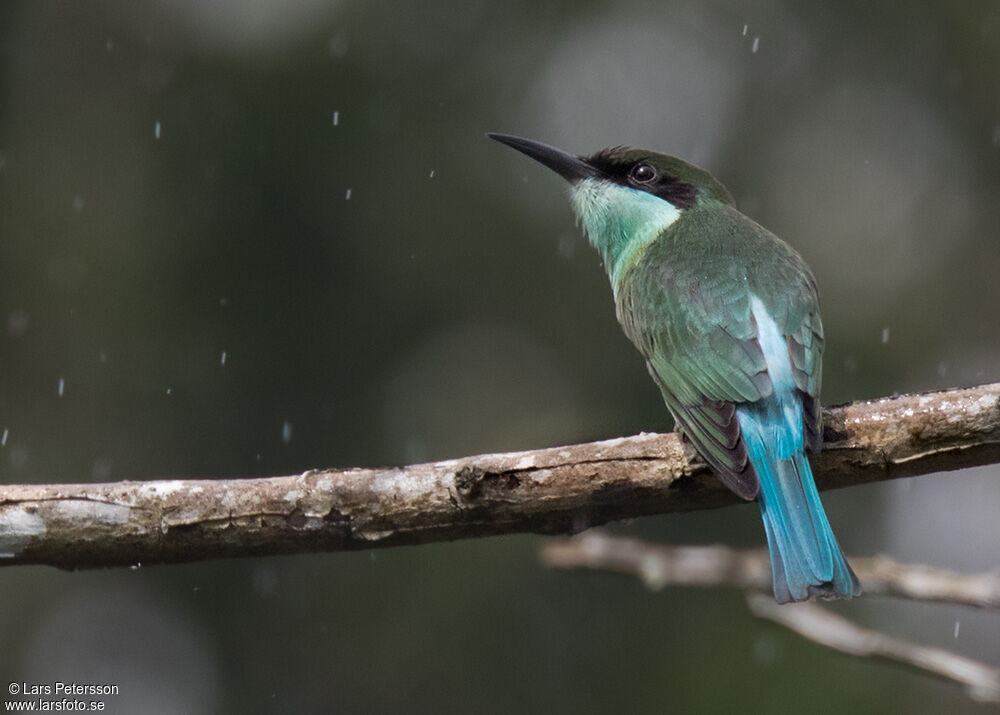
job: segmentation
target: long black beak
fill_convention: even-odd
[[[509,146],[539,162],[556,172],[568,181],[574,183],[584,178],[600,176],[600,172],[583,159],[551,146],[535,141],[511,135],[490,132],[486,135],[492,139]]]

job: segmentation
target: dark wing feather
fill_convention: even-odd
[[[788,257],[781,265],[780,281],[788,288],[779,298],[785,305],[785,322],[779,325],[787,342],[793,377],[804,412],[804,436],[806,445],[812,452],[819,452],[822,446],[822,417],[819,399],[821,387],[822,355],[824,346],[824,333],[819,310],[818,291],[813,276],[801,258],[784,244],[780,244],[786,249]]]
[[[772,387],[749,313],[749,299],[737,283],[718,281],[710,285],[693,281],[653,259],[641,262],[618,296],[619,318],[626,332],[646,358],[649,369],[679,427],[727,487],[745,499],[754,499],[758,489],[757,477],[748,460],[735,410],[736,403],[752,402],[771,394]]]

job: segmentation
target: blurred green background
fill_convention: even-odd
[[[384,465],[576,442],[672,427],[640,358],[620,332],[602,267],[575,227],[559,177],[483,137],[487,129],[518,133],[582,153],[621,143],[658,149],[702,164],[728,185],[743,210],[798,247],[818,275],[828,336],[824,383],[825,403],[1000,380],[996,276],[1000,250],[1000,6],[993,0],[931,3],[835,2],[303,2],[9,2],[0,6],[0,321],[0,480],[7,483],[290,474],[314,467]],[[5,569],[0,576],[0,676],[7,681],[115,682],[111,713],[361,712],[982,712],[955,687],[898,668],[839,656],[748,615],[738,592],[686,590],[651,593],[624,577],[546,571],[535,560],[541,537],[522,536],[392,550],[71,573],[41,567]],[[986,468],[828,493],[824,500],[845,550],[966,570],[994,569],[1000,560],[1000,469]],[[870,626],[997,664],[1000,659],[1000,618],[963,609],[865,599],[832,607]],[[751,506],[637,521],[614,530],[664,542],[762,545],[758,508]]]

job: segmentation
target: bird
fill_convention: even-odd
[[[601,258],[610,281],[619,324],[642,356],[680,433],[728,489],[746,501],[758,500],[769,550],[774,598],[780,603],[853,597],[861,594],[861,586],[835,538],[821,502],[806,451],[819,452],[822,446],[820,391],[824,336],[816,281],[806,262],[790,245],[739,211],[730,192],[707,171],[667,154],[621,146],[603,149],[589,156],[578,156],[531,139],[491,132],[487,136],[543,164],[569,181],[571,206],[588,239]]]

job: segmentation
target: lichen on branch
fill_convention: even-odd
[[[739,502],[692,454],[676,434],[644,434],[585,444],[463,458],[396,468],[311,470],[298,475],[263,478],[0,486],[0,565],[39,564],[76,568],[193,561],[216,558],[362,549],[514,533],[574,533],[609,521],[646,515],[720,507]],[[819,488],[827,489],[1000,462],[1000,382],[973,388],[891,397],[834,407],[824,412],[824,451],[811,459]]]

